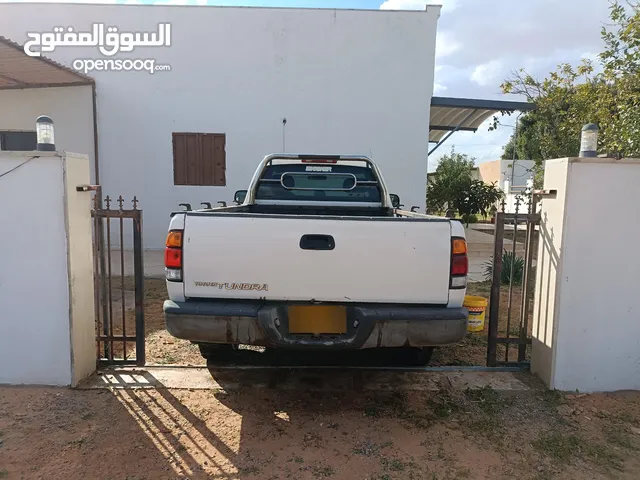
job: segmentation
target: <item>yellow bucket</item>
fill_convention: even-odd
[[[469,312],[468,332],[480,332],[484,330],[485,316],[486,308],[488,304],[488,300],[482,297],[476,296],[465,296],[463,304],[464,307],[468,308]]]

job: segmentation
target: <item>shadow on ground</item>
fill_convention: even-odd
[[[522,377],[531,390],[505,393],[486,386],[475,389],[455,389],[443,382],[435,391],[361,391],[349,388],[342,391],[243,387],[232,390],[218,389],[117,388],[90,390],[28,388],[0,388],[0,475],[4,478],[175,479],[221,479],[226,478],[279,479],[353,478],[368,479],[523,478],[639,478],[640,420],[640,393],[595,396],[565,395],[546,391],[530,376]]]

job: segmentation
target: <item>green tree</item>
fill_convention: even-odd
[[[601,33],[605,48],[599,57],[603,65],[602,82],[604,86],[601,93],[604,97],[599,99],[601,112],[610,114],[600,118],[599,127],[604,131],[600,142],[605,152],[612,152],[621,157],[640,157],[640,3],[626,0],[626,7],[617,0],[611,3],[610,13],[611,25],[603,27]]]
[[[545,79],[539,81],[522,69],[513,73],[501,86],[503,92],[524,95],[527,100],[536,104],[536,110],[523,117],[527,123],[527,127],[519,131],[515,149],[520,155],[529,154],[537,161],[568,156],[577,156],[580,145],[580,132],[583,125],[593,120],[587,120],[593,117],[593,103],[590,99],[597,95],[599,81],[593,76],[594,66],[589,60],[584,60],[576,69],[568,64],[561,65]]]
[[[453,201],[463,182],[471,177],[471,172],[475,165],[475,159],[465,154],[457,153],[452,146],[451,152],[442,156],[435,171],[435,177],[433,181],[427,185],[427,205],[431,210],[440,211],[444,211],[453,207]]]
[[[461,182],[453,200],[453,206],[466,221],[468,228],[469,222],[468,220],[470,215],[481,214],[486,216],[492,207],[496,206],[503,196],[503,192],[495,184],[487,184],[480,180],[468,178]]]
[[[604,27],[601,32],[605,47],[598,60],[602,71],[597,74],[592,61],[584,60],[576,67],[566,64],[561,65],[545,79],[539,80],[522,69],[515,72],[502,84],[502,91],[526,96],[527,100],[536,104],[536,110],[522,116],[517,139],[512,139],[505,147],[504,157],[513,158],[514,147],[517,158],[526,158],[535,160],[539,163],[546,159],[578,155],[580,144],[580,130],[585,123],[596,123],[600,126],[599,151],[613,157],[640,156],[640,4],[628,0],[624,5],[616,0],[611,3],[610,14],[611,24]]]
[[[468,226],[468,216],[475,214],[487,215],[490,210],[503,196],[502,191],[494,185],[489,185],[479,180],[472,179],[472,171],[475,165],[475,159],[465,154],[459,154],[453,148],[449,154],[443,156],[439,161],[434,180],[427,185],[427,204],[430,210],[443,211],[450,209],[457,211],[461,215],[466,216]]]
[[[504,147],[504,151],[501,158],[507,160],[534,160],[538,162],[544,161],[540,147],[539,133],[537,129],[537,119],[534,112],[528,112],[519,118],[517,132],[517,139],[515,132],[511,136],[508,142]],[[515,158],[514,155],[514,147],[515,149]]]

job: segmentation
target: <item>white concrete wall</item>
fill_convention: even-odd
[[[0,282],[0,383],[21,384],[72,385],[95,369],[95,347],[93,295],[93,270],[91,258],[91,223],[87,223],[89,210],[88,195],[75,192],[76,182],[87,183],[89,179],[89,161],[87,156],[69,156],[69,160],[50,152],[26,152],[0,152],[0,175],[20,165],[17,169],[0,178],[0,225],[4,226],[0,239],[0,251],[4,252]]]
[[[60,151],[81,152],[87,152],[91,160],[90,164],[93,171],[94,134],[93,125],[92,90],[91,86],[76,86],[72,87],[41,88],[20,90],[0,90],[0,131],[12,130],[19,131],[35,131],[35,121],[39,115],[48,115],[54,120],[56,148]],[[3,22],[1,5],[0,7],[0,26]],[[0,27],[1,32],[5,27]]]
[[[565,208],[567,191],[567,174],[569,166],[568,160],[548,160],[545,166],[544,189],[553,189],[557,190],[556,198],[546,198],[542,200],[540,209],[541,219],[539,230],[539,243],[536,267],[536,281],[532,330],[532,351],[531,368],[532,372],[537,374],[549,385],[553,385],[554,359],[557,349],[555,330],[556,308],[558,304],[558,288],[561,271],[560,257],[563,250],[563,239]]]
[[[541,245],[538,259],[536,321],[534,325],[533,368],[553,388],[562,390],[605,391],[640,389],[640,307],[638,303],[640,288],[640,257],[637,253],[640,224],[637,210],[640,203],[640,160],[582,159],[547,160],[545,172],[545,189],[558,189],[558,199],[542,201]]]
[[[282,117],[287,117],[286,152],[368,154],[379,163],[392,192],[399,194],[407,208],[416,205],[424,209],[430,108],[434,73],[436,26],[440,8],[429,6],[427,11],[416,12],[119,5],[23,4],[0,4],[0,33],[22,44],[28,31],[50,31],[56,25],[72,26],[77,30],[89,30],[92,22],[103,22],[127,31],[155,31],[159,22],[172,22],[172,46],[167,48],[141,47],[128,54],[120,53],[115,58],[155,58],[158,63],[171,64],[172,72],[92,72],[97,88],[101,182],[107,195],[139,196],[144,213],[144,246],[162,248],[170,214],[180,202],[231,201],[236,190],[246,187],[258,162],[268,153],[282,151]],[[227,187],[173,187],[172,132],[227,133]],[[103,58],[96,49],[81,47],[60,47],[48,56],[69,66],[78,58]]]
[[[69,297],[70,301],[69,309],[70,323],[72,386],[87,377],[96,369],[96,340],[94,283],[94,269],[91,206],[92,193],[75,191],[77,186],[87,184],[90,178],[90,164],[88,156],[68,153],[63,158],[65,212],[66,218]]]

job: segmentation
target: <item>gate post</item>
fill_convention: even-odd
[[[492,367],[497,367],[497,344],[500,302],[500,292],[502,268],[502,252],[503,248],[505,215],[504,211],[496,213],[494,240],[494,248],[492,274],[492,283],[490,297],[490,306],[488,336],[487,361],[487,366]]]
[[[557,190],[555,197],[542,198],[541,207],[540,235],[536,270],[531,369],[552,389],[587,392],[640,389],[640,329],[638,300],[640,289],[640,256],[637,251],[640,228],[638,209],[640,202],[640,160],[630,159],[617,160],[602,158],[567,158],[546,161],[544,187],[548,191]]]

